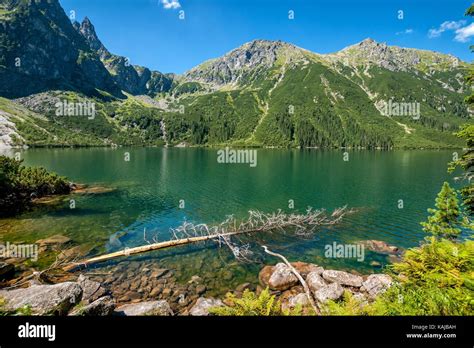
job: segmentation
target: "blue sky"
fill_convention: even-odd
[[[471,2],[462,0],[255,0],[59,0],[68,15],[74,9],[77,20],[81,21],[86,15],[91,19],[102,42],[113,53],[130,58],[132,64],[142,65],[158,71],[181,73],[208,59],[218,57],[246,42],[256,39],[282,40],[319,53],[334,52],[369,37],[388,44],[433,50],[452,54],[466,61],[473,60],[468,46],[474,43],[474,24],[472,19],[464,16],[464,12]],[[294,20],[288,19],[289,10],[294,11]],[[179,19],[180,11],[184,11],[185,19]],[[399,19],[399,10],[403,11],[403,19]]]

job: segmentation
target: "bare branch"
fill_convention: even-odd
[[[303,287],[307,297],[312,307],[318,315],[319,313],[320,315],[320,309],[317,304],[312,295],[308,285],[304,279],[298,271],[291,264],[283,255],[275,253],[271,251],[266,247],[268,246],[262,246],[262,247],[267,254],[280,258],[290,269],[295,276],[296,276]]]
[[[97,257],[77,263],[73,263],[63,268],[67,271],[80,266],[85,266],[95,263],[109,260],[115,258],[177,246],[213,240],[221,246],[227,246],[238,260],[250,263],[252,252],[248,244],[238,246],[232,239],[241,236],[269,233],[276,231],[293,234],[298,237],[306,237],[314,234],[317,228],[325,226],[331,226],[337,223],[348,213],[353,212],[345,207],[336,210],[329,216],[325,210],[315,210],[308,208],[305,214],[287,214],[279,210],[273,213],[267,214],[257,211],[250,211],[247,220],[238,221],[234,216],[230,215],[221,223],[214,226],[209,226],[205,224],[195,224],[185,221],[180,227],[169,229],[173,239],[168,241],[150,244],[138,247],[126,249]]]

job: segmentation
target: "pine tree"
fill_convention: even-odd
[[[438,237],[450,239],[456,239],[461,232],[460,226],[463,226],[462,217],[459,206],[459,201],[455,190],[453,190],[447,182],[444,182],[442,188],[437,197],[435,203],[436,209],[427,209],[430,214],[427,222],[422,222],[423,230],[426,232]]]
[[[474,182],[470,182],[474,177],[474,125],[464,125],[458,133],[456,133],[457,136],[466,140],[467,150],[457,161],[454,161],[449,164],[449,172],[453,172],[459,166],[463,171],[463,173],[460,177],[456,178],[461,180],[467,184],[461,190],[461,194],[463,198],[463,204],[467,212],[470,216],[474,216]]]
[[[463,175],[457,179],[461,179],[468,184],[460,190],[463,198],[463,204],[467,212],[471,217],[474,216],[474,183],[470,183],[474,175],[474,125],[470,124],[467,124],[462,126],[460,130],[456,135],[460,138],[464,139],[466,142],[467,149],[460,159],[457,160],[450,163],[449,168],[449,172],[453,172],[459,166],[463,171]],[[474,66],[471,64],[466,80],[467,84],[472,87],[474,84]],[[474,108],[474,93],[466,98],[466,102],[470,108]],[[467,9],[465,15],[474,17],[474,4]],[[471,46],[471,50],[474,51],[474,46]]]

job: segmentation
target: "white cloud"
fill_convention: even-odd
[[[163,5],[164,9],[176,9],[181,8],[181,4],[180,4],[179,0],[160,0],[161,4]]]
[[[455,31],[456,35],[454,39],[454,40],[460,42],[464,42],[462,43],[469,41],[470,37],[473,36],[474,36],[474,23],[472,23],[466,27],[460,28]]]
[[[411,34],[415,31],[414,30],[410,28],[411,29],[407,29],[403,31],[397,32],[396,35]]]
[[[457,30],[463,26],[466,22],[465,20],[462,20],[458,21],[446,21],[441,24],[439,28],[435,29],[430,29],[428,33],[429,38],[434,38],[438,37],[444,32],[450,30]]]

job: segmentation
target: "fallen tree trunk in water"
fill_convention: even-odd
[[[218,236],[201,236],[197,237],[194,237],[157,243],[131,248],[127,248],[123,250],[104,255],[99,256],[80,262],[67,265],[62,270],[68,271],[72,271],[80,266],[85,267],[92,264],[98,263],[121,257],[126,256],[164,249],[172,247],[201,242],[218,238]],[[227,235],[229,236],[244,232],[234,232]]]
[[[309,207],[305,214],[286,214],[281,211],[271,214],[266,214],[256,211],[249,211],[249,219],[239,222],[232,216],[230,216],[223,222],[216,226],[210,227],[205,224],[200,224],[196,225],[186,222],[181,226],[175,229],[170,229],[175,239],[167,241],[155,243],[132,248],[126,248],[123,250],[91,258],[83,261],[71,263],[62,268],[66,271],[72,271],[80,267],[85,267],[97,263],[128,256],[174,247],[207,241],[214,240],[230,248],[232,252],[237,259],[248,261],[248,256],[252,253],[249,248],[249,245],[238,245],[231,240],[231,237],[256,233],[260,232],[283,231],[291,230],[297,236],[307,236],[312,234],[317,227],[333,225],[341,220],[344,214],[352,212],[344,207],[335,210],[329,217],[324,210],[313,210]]]

